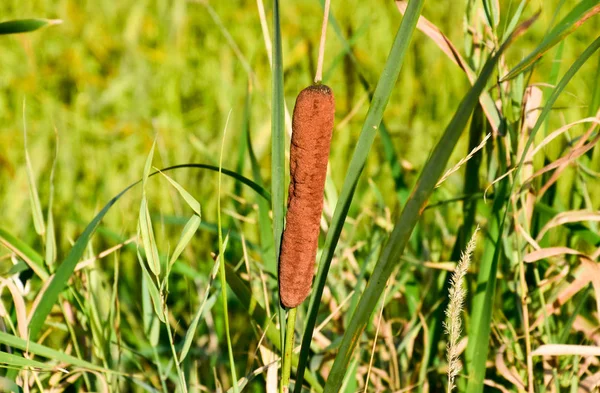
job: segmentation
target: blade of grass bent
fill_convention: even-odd
[[[283,84],[284,83],[283,74],[281,33],[279,7],[279,0],[273,0],[273,53],[272,76],[272,133],[271,137],[272,147],[271,177],[272,191],[273,232],[276,261],[279,261],[281,239],[284,225],[285,203],[285,175],[284,171],[285,163],[285,108]],[[285,311],[280,305],[278,309],[280,326],[280,339],[283,344],[285,341]]]
[[[502,221],[499,227],[499,232],[486,288],[481,315],[481,318],[477,321],[477,325],[473,325],[471,331],[475,332],[473,355],[469,381],[467,387],[467,393],[479,393],[483,391],[483,381],[485,376],[487,355],[489,348],[490,325],[492,313],[492,304],[495,292],[496,276],[501,249],[499,243],[503,235],[503,231],[509,209],[505,209]],[[575,74],[581,67],[600,47],[600,37],[598,37],[576,60],[562,78],[548,99],[534,127],[531,132],[518,164],[515,170],[514,179],[518,179],[520,171],[528,151],[534,140],[536,134],[552,109],[553,106],[559,96]],[[508,195],[510,196],[514,190],[516,181],[513,181]]]
[[[408,200],[380,257],[344,335],[326,384],[324,392],[329,393],[337,392],[342,382],[354,350],[365,327],[377,303],[392,272],[399,262],[405,247],[425,205],[445,167],[456,144],[478,100],[494,70],[499,59],[506,47],[534,21],[537,16],[526,22],[502,45],[498,51],[486,64],[477,80],[464,98],[424,167],[411,195]]]
[[[308,316],[303,334],[299,365],[297,371],[295,393],[300,393],[304,374],[307,363],[309,349],[320,303],[329,269],[353,196],[354,192],[368,155],[383,117],[384,112],[399,75],[407,49],[425,0],[412,0],[398,30],[391,50],[377,85],[362,129],[347,172],[326,239],[322,254],[309,305]]]
[[[85,251],[87,244],[100,222],[113,205],[126,193],[132,188],[141,182],[141,179],[127,187],[116,196],[109,201],[87,226],[57,270],[51,282],[49,283],[45,293],[32,315],[29,325],[30,333],[30,337],[35,340],[58,297],[65,287],[77,264]],[[267,200],[271,199],[269,193],[262,187],[250,180],[230,170],[222,169],[222,173],[242,182],[250,187]],[[161,169],[162,172],[183,168],[194,168],[207,169],[213,171],[218,172],[219,168],[214,166],[202,164],[183,164]],[[157,171],[149,175],[149,177],[161,173]]]

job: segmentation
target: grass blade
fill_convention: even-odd
[[[68,281],[78,262],[82,256],[91,237],[94,233],[100,222],[113,205],[126,193],[133,187],[142,182],[142,179],[127,187],[107,203],[103,208],[86,227],[84,231],[74,244],[66,258],[60,265],[51,281],[48,285],[45,294],[34,311],[29,324],[30,336],[33,340],[37,337],[43,325],[53,306],[57,301],[60,294],[66,286]],[[252,181],[230,170],[223,169],[222,173],[236,179],[249,186],[260,195],[267,200],[271,199],[269,193],[263,188]],[[202,164],[182,164],[162,169],[161,172],[166,172],[172,170],[183,168],[195,168],[206,169],[218,172],[219,168],[214,166]],[[147,177],[154,176],[160,172],[154,172]]]
[[[112,371],[103,368],[81,359],[72,356],[37,343],[32,341],[28,341],[1,331],[0,332],[0,343],[13,348],[50,359],[69,364],[74,366],[106,373],[112,373]]]
[[[420,217],[420,214],[433,190],[449,159],[453,149],[466,125],[479,98],[493,72],[502,53],[518,34],[522,33],[535,20],[536,16],[523,24],[499,49],[497,53],[487,62],[477,80],[464,98],[424,167],[418,181],[399,218],[368,283],[343,337],[340,349],[333,364],[324,392],[337,392],[341,384],[355,348],[358,343],[360,335],[366,326],[389,277],[399,261],[412,232]],[[410,14],[408,9],[406,15]]]
[[[157,277],[159,277],[161,270],[160,261],[159,257],[150,215],[147,200],[146,189],[146,185],[152,164],[153,157],[156,144],[156,139],[152,146],[149,154],[146,160],[143,172],[142,183],[142,200],[140,205],[139,222],[139,231],[145,253],[145,256],[151,271]]]
[[[483,384],[486,368],[486,362],[489,346],[490,325],[492,314],[492,305],[495,292],[496,276],[501,250],[500,242],[503,235],[503,231],[509,209],[506,208],[500,226],[495,248],[490,268],[481,309],[481,318],[473,320],[470,331],[474,333],[472,359],[469,382],[467,388],[467,393],[479,393],[483,391]],[[526,155],[534,140],[536,134],[550,112],[554,104],[566,86],[581,67],[600,47],[600,37],[598,37],[576,60],[562,78],[551,94],[530,134],[522,155],[512,177],[516,180],[512,183],[508,196],[512,194]]]
[[[600,5],[597,0],[583,0],[572,9],[543,40],[538,47],[512,69],[500,80],[505,81],[514,78],[525,71],[544,55],[549,50],[582,25],[588,19],[600,12]]]
[[[377,85],[358,141],[350,163],[326,239],[319,265],[318,272],[314,283],[309,305],[308,316],[303,334],[299,365],[297,371],[295,393],[300,393],[304,372],[307,364],[309,347],[329,269],[353,196],[354,192],[368,155],[383,117],[383,113],[385,109],[400,72],[405,54],[409,44],[425,0],[412,0],[400,26],[380,79]]]
[[[43,236],[45,235],[45,225],[38,192],[27,145],[27,132],[25,116],[26,107],[25,105],[25,101],[23,101],[23,126],[24,144],[26,167],[28,185],[31,208],[34,225],[37,234]]]
[[[201,218],[197,215],[193,215],[186,224],[183,229],[179,240],[173,253],[170,258],[169,263],[171,267],[181,254],[192,238],[196,232],[199,227],[201,222]]]
[[[149,210],[146,197],[145,192],[140,205],[139,218],[139,232],[147,262],[152,273],[157,277],[159,277],[161,271],[160,260],[158,255],[158,251],[156,243]]]
[[[216,260],[212,269],[211,272],[210,278],[204,293],[204,297],[193,320],[186,333],[183,344],[180,354],[179,361],[181,363],[185,360],[190,348],[197,329],[198,324],[207,303],[210,293],[210,289],[214,281],[219,270],[220,265],[221,255],[219,255]],[[226,249],[229,237],[225,237],[223,248]]]
[[[188,205],[196,214],[201,219],[201,206],[199,202],[187,191],[177,182],[170,177],[163,173],[161,173],[179,193]]]
[[[218,236],[219,260],[219,273],[221,285],[221,289],[223,312],[224,324],[232,379],[233,389],[234,393],[238,393],[239,390],[237,384],[237,375],[235,367],[235,360],[233,354],[232,344],[229,325],[229,318],[227,298],[227,284],[225,268],[225,258],[224,254],[226,246],[223,240],[222,235],[221,206],[221,185],[222,181],[221,171],[219,170],[218,182],[217,201]],[[219,168],[223,167],[222,166],[224,145],[226,133],[231,113],[230,110],[224,129],[219,161]]]
[[[46,26],[61,24],[63,20],[55,19],[48,19],[34,18],[32,19],[24,19],[7,21],[0,23],[0,35],[14,34],[30,32],[34,31]]]
[[[27,244],[0,227],[0,243],[8,249],[18,255],[41,280],[44,281],[48,280],[49,275],[44,264],[44,259],[33,249]]]
[[[21,368],[29,367],[38,369],[43,370],[52,370],[54,367],[50,365],[37,361],[29,359],[16,355],[0,351],[0,367],[4,367],[9,366]]]

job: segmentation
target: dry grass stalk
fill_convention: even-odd
[[[472,236],[467,246],[466,250],[462,253],[461,258],[454,271],[451,278],[451,285],[449,291],[449,303],[446,311],[446,315],[448,319],[444,324],[445,332],[449,337],[447,346],[448,378],[448,383],[447,392],[450,393],[455,386],[455,379],[461,369],[459,358],[459,342],[462,329],[462,322],[461,315],[463,308],[466,290],[462,284],[462,282],[467,273],[476,244],[476,237],[479,227],[477,227]]]

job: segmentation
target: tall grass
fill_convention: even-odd
[[[458,3],[332,1],[328,38],[322,59],[323,81],[336,91],[336,120],[326,186],[317,271],[310,299],[287,318],[277,296],[277,263],[284,222],[287,181],[286,102],[312,81],[317,61],[324,1],[230,4],[208,1],[106,2],[85,5],[75,2],[23,4],[9,0],[0,9],[9,21],[0,21],[3,77],[0,81],[0,147],[0,186],[0,391],[277,392],[292,387],[294,392],[417,391],[480,392],[492,388],[510,392],[593,391],[600,368],[593,359],[598,340],[598,282],[600,185],[598,35],[600,5],[594,0],[544,2],[540,9],[526,1],[504,2],[468,0]],[[478,223],[482,233],[470,267],[455,264]],[[448,271],[458,272],[466,293],[449,284]],[[462,336],[450,328],[458,315],[464,318]],[[453,311],[447,337],[443,332],[447,304]],[[458,294],[465,294],[462,313],[454,302]],[[65,21],[56,27],[56,19],[29,19],[34,14]],[[303,339],[298,347],[292,345],[298,332]]]

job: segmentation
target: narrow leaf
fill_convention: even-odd
[[[173,253],[170,259],[169,263],[170,267],[179,257],[192,238],[196,232],[200,224],[201,220],[198,215],[193,215],[186,224],[183,229],[179,240]]]
[[[170,177],[165,174],[161,172],[161,173],[171,184],[179,193],[181,195],[188,205],[196,214],[200,218],[201,216],[201,206],[199,202],[187,191],[177,182]]]
[[[23,33],[30,32],[34,31],[46,26],[60,24],[62,23],[62,20],[54,19],[22,19],[18,20],[14,20],[2,22],[0,24],[0,35],[13,34]]]

